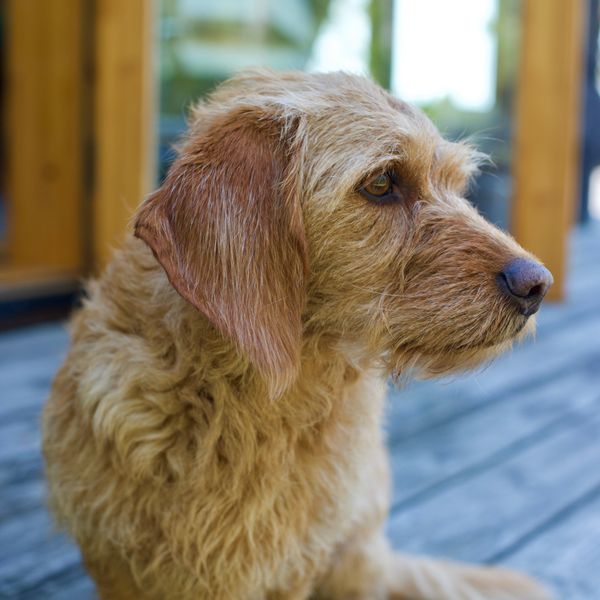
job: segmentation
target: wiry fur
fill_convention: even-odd
[[[494,277],[510,259],[527,254],[509,237],[485,222],[462,197],[480,158],[468,145],[446,142],[421,112],[396,100],[368,80],[344,74],[280,75],[262,71],[240,75],[217,89],[206,103],[195,107],[188,136],[163,186],[143,203],[136,216],[135,237],[131,235],[101,278],[89,286],[89,297],[72,321],[72,348],[55,381],[44,419],[44,446],[52,507],[58,518],[78,542],[103,599],[301,600],[310,597],[335,599],[522,600],[548,597],[542,588],[525,577],[505,572],[393,555],[381,533],[388,505],[388,474],[380,427],[386,375],[417,371],[428,375],[468,368],[506,348],[514,337],[533,327],[499,291]],[[385,168],[394,169],[403,185],[404,202],[380,206],[356,192],[365,178]]]

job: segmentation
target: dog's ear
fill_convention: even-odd
[[[182,296],[210,319],[217,329],[234,340],[238,348],[266,376],[282,385],[289,383],[297,368],[302,334],[301,313],[305,299],[307,255],[301,207],[295,184],[295,152],[292,140],[295,128],[258,109],[239,108],[214,119],[191,134],[169,172],[163,185],[141,205],[135,221],[135,235],[146,242],[164,269],[171,283]]]

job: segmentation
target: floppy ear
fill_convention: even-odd
[[[273,117],[258,109],[242,107],[216,118],[200,132],[192,133],[169,172],[163,185],[141,205],[135,221],[135,235],[146,242],[162,266],[175,289],[210,320],[219,331],[233,339],[239,349],[265,375],[289,383],[297,367],[302,335],[301,312],[304,303],[307,256],[301,207],[293,183],[293,152],[280,123]]]

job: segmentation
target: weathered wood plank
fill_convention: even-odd
[[[0,470],[8,463],[23,456],[25,454],[31,451],[39,456],[40,446],[40,433],[37,418],[14,421],[7,425],[3,424],[0,428],[0,432],[3,442],[0,446]]]
[[[28,393],[38,393],[47,394],[49,390],[49,386],[64,356],[58,350],[54,356],[31,357],[27,359],[23,359],[13,364],[4,365],[0,366],[0,376],[7,387],[1,398],[0,403],[4,406],[8,405],[14,401],[13,390],[16,395]]]
[[[3,483],[3,488],[0,494],[0,523],[14,519],[20,515],[31,511],[37,508],[45,506],[46,500],[46,490],[45,483],[42,477],[41,469],[39,469],[34,476],[28,477],[23,480],[11,481]],[[28,526],[25,520],[23,526]]]
[[[20,559],[15,557],[25,553],[23,551],[34,549],[38,543],[51,541],[53,534],[52,526],[50,517],[44,506],[39,506],[34,510],[26,513],[19,518],[7,520],[0,523],[0,573],[0,580],[6,571],[8,563],[18,563]]]
[[[0,469],[0,486],[5,487],[12,487],[19,484],[31,481],[43,481],[43,469],[39,452],[34,452],[25,457],[20,457],[9,464],[3,465]],[[4,496],[2,496],[2,511],[7,513],[7,508],[3,502]],[[6,498],[9,499],[8,493]]]
[[[535,388],[549,380],[556,379],[586,361],[598,361],[599,339],[595,336],[590,336],[590,331],[600,331],[600,311],[591,318],[577,321],[565,330],[540,332],[539,337],[545,336],[543,343],[529,343],[502,357],[484,371],[461,378],[448,379],[429,383],[410,384],[406,394],[401,391],[392,392],[388,422],[394,423],[394,435],[402,436],[417,435],[450,419],[458,418],[470,411],[484,409],[494,402],[499,402],[512,394]]]
[[[37,588],[68,570],[76,570],[83,574],[80,555],[76,547],[64,536],[51,533],[47,513],[44,519],[31,519],[32,526],[36,525],[41,528],[37,533],[37,537],[28,536],[26,531],[16,530],[14,538],[9,545],[14,549],[9,561],[0,559],[0,597],[15,598],[23,592]]]
[[[66,567],[58,573],[54,573],[51,577],[43,580],[26,590],[20,589],[18,597],[18,600],[39,600],[42,598],[45,600],[93,600],[97,598],[92,581],[88,576],[81,565],[74,565]]]
[[[547,437],[504,462],[466,480],[460,486],[450,487],[422,500],[419,504],[393,513],[387,529],[396,545],[407,551],[436,554],[463,560],[482,561],[499,554],[517,540],[573,503],[599,484],[600,476],[596,471],[600,460],[600,445],[596,444],[600,436],[600,392],[597,401],[577,407],[564,422],[564,427],[548,433]]]
[[[511,567],[525,570],[552,584],[559,598],[567,600],[592,600],[598,597],[600,586],[600,546],[597,542],[600,538],[600,488],[596,488],[571,511],[567,511],[547,527],[546,531],[539,534],[537,538],[529,541],[510,555],[503,558],[501,562]]]
[[[10,391],[10,402],[0,402],[0,435],[2,435],[2,428],[16,421],[24,420],[37,421],[40,414],[40,404],[43,403],[48,395],[49,388],[45,385],[43,389],[31,388],[27,389],[23,383],[23,386],[15,387],[14,391]]]
[[[48,386],[62,360],[63,356],[61,352],[57,349],[56,353],[51,356],[32,356],[28,358],[24,358],[17,362],[7,364],[0,366],[0,376],[7,387],[6,391],[12,391],[12,386],[17,386],[22,389],[28,389],[33,390],[37,388],[40,391],[48,391]],[[10,394],[6,393],[2,395],[2,401],[7,403],[11,400]]]
[[[544,438],[550,433],[561,429],[569,418],[573,406],[569,400],[574,389],[580,390],[577,400],[578,405],[594,401],[600,394],[600,378],[582,368],[534,390],[515,394],[502,403],[494,403],[485,410],[476,411],[447,424],[406,440],[396,438],[390,440],[390,451],[394,457],[392,468],[394,485],[393,504],[395,509],[415,504],[447,487],[460,485],[464,481],[478,472],[483,472],[519,453]]]
[[[0,378],[6,390],[0,397],[0,433],[4,426],[8,425],[13,421],[27,418],[36,421],[42,405],[47,398],[52,380],[60,363],[60,356],[51,361],[44,359],[36,364],[36,361],[17,365],[13,370],[0,368]],[[28,372],[31,379],[26,378]]]

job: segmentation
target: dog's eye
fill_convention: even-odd
[[[398,200],[394,183],[394,179],[390,173],[385,172],[377,175],[368,180],[359,190],[360,193],[367,198],[381,202],[388,202]]]
[[[387,173],[383,173],[378,175],[369,181],[364,185],[362,189],[369,194],[373,196],[379,197],[384,196],[391,191],[392,183],[391,177]]]

